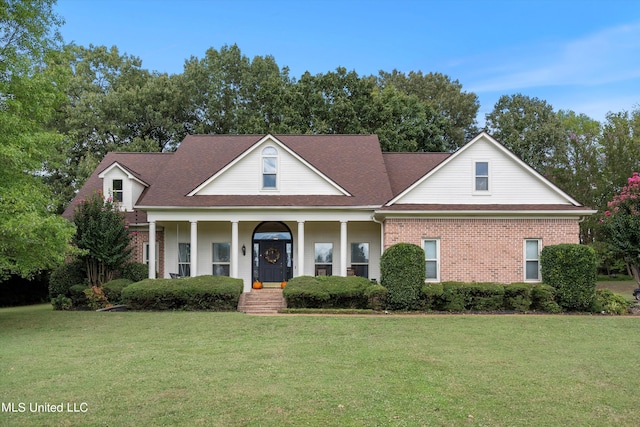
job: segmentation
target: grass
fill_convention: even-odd
[[[413,316],[251,316],[235,313],[175,312],[133,312],[125,313],[55,312],[47,305],[25,307],[0,309],[0,402],[26,405],[25,413],[0,412],[0,425],[75,425],[332,426],[460,426],[636,425],[637,421],[637,353],[640,346],[637,317],[516,315],[490,316],[465,315]],[[30,413],[31,404],[87,404],[85,413]]]
[[[638,286],[633,278],[626,280],[608,280],[598,281],[596,288],[608,289],[617,294],[619,294],[629,300],[634,300],[633,292]]]

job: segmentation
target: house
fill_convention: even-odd
[[[424,247],[427,281],[449,281],[540,282],[539,254],[543,246],[579,242],[579,222],[594,213],[548,181],[485,132],[480,134],[455,153],[383,153],[376,135],[188,135],[174,153],[108,153],[63,215],[70,219],[79,200],[99,189],[120,202],[134,235],[133,244],[137,261],[149,263],[149,278],[214,274],[242,278],[246,292],[250,291],[252,282],[279,283],[300,275],[358,275],[377,280],[380,276],[380,257],[385,248],[402,241]]]

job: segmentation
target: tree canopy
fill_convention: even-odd
[[[22,2],[2,0],[0,6],[0,279],[10,274],[28,277],[40,271],[51,268],[63,261],[73,229],[67,221],[51,212],[50,188],[45,186],[40,178],[45,163],[50,161],[60,149],[61,137],[59,133],[46,127],[64,96],[53,82],[59,79],[59,69],[54,66],[44,67],[45,62],[56,55],[55,47],[59,39],[55,31],[61,21],[52,11],[53,0]]]

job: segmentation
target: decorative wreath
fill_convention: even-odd
[[[274,248],[268,248],[264,253],[264,257],[266,261],[272,264],[275,264],[279,259],[281,254],[280,253],[278,249]]]

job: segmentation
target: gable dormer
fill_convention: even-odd
[[[121,210],[126,211],[132,211],[138,199],[148,184],[138,178],[134,172],[130,170],[125,166],[115,162],[97,176],[102,180],[102,188],[103,194],[107,197],[111,197],[114,202],[117,202]]]
[[[284,144],[271,135],[267,135],[224,167],[215,173],[208,179],[188,194],[189,196],[206,195],[337,195],[350,196],[348,192]]]

